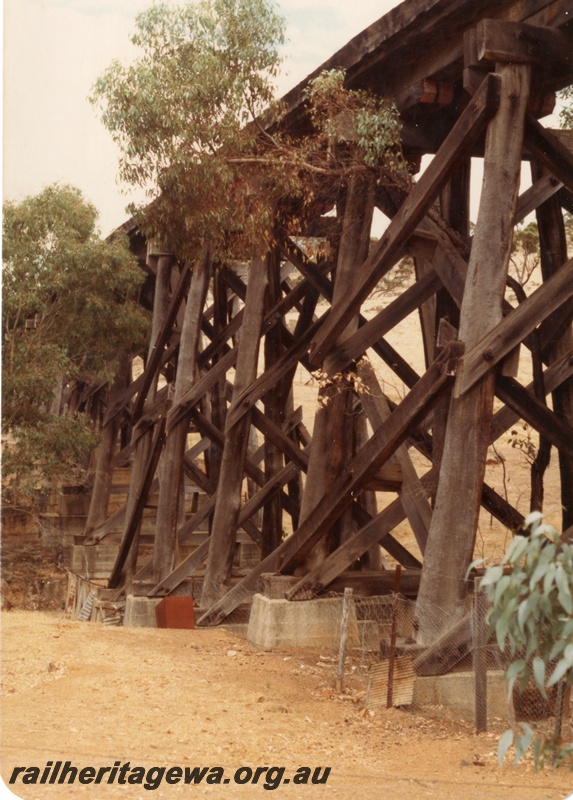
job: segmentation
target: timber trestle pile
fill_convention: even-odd
[[[573,212],[573,131],[556,131],[543,124],[559,90],[573,82],[573,2],[563,0],[407,0],[355,38],[284,98],[287,110],[283,124],[295,139],[309,129],[304,86],[324,69],[344,69],[349,88],[364,88],[394,99],[401,117],[403,153],[410,164],[434,156],[407,191],[383,188],[368,192],[361,179],[350,179],[334,216],[317,203],[316,216],[296,239],[279,233],[275,246],[248,265],[213,263],[205,252],[191,264],[179,263],[169,249],[145,240],[133,222],[124,226],[148,276],[142,294],[153,314],[151,342],[142,373],[126,387],[124,375],[109,389],[83,546],[98,546],[120,526],[122,533],[107,588],[157,598],[176,592],[184,581],[197,581],[201,624],[219,624],[257,591],[263,573],[291,575],[288,599],[308,598],[335,585],[342,575],[376,574],[392,588],[393,571],[384,570],[383,550],[416,579],[418,642],[429,645],[440,633],[428,608],[446,609],[446,630],[462,615],[481,506],[512,531],[520,527],[524,516],[484,480],[488,447],[521,419],[540,434],[540,449],[553,447],[559,461],[563,531],[573,527],[573,259],[568,259],[564,214]],[[508,292],[508,269],[514,226],[534,212],[539,230],[543,282],[534,290]],[[363,303],[405,255],[414,261],[414,280],[370,318],[363,316]],[[419,313],[425,370],[416,371],[387,340],[388,333],[413,312]],[[303,418],[293,399],[293,382],[300,371],[320,374],[325,382],[313,424]],[[126,505],[108,514],[113,467],[132,464]],[[373,366],[380,358],[406,388],[402,400],[386,396]],[[476,225],[470,232],[470,172],[478,159],[484,166]],[[148,560],[141,558],[141,525],[154,497],[153,549]],[[370,249],[370,221],[376,207],[391,220],[381,239]],[[520,354],[534,363],[532,384],[519,383],[515,367]],[[236,570],[237,543],[251,543],[257,556]],[[394,530],[406,520],[416,542],[411,553]],[[521,170],[531,172],[531,187],[519,193]],[[394,493],[380,511],[376,492]],[[416,450],[429,466],[421,471]],[[188,548],[199,530],[207,533]]]

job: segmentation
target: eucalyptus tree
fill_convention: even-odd
[[[96,227],[97,211],[75,187],[55,184],[19,203],[7,201],[3,205],[2,404],[3,431],[9,441],[3,460],[4,503],[27,502],[39,480],[68,477],[81,465],[95,442],[93,426],[88,416],[81,413],[62,415],[54,402],[54,394],[80,380],[88,383],[95,378],[105,379],[113,373],[123,353],[136,353],[147,336],[147,319],[134,299],[143,275],[129,251],[126,238],[119,234],[107,241],[101,239]]]
[[[491,635],[495,634],[499,647],[508,654],[511,661],[506,673],[508,680],[508,698],[512,697],[514,685],[522,691],[532,682],[547,701],[551,689],[561,684],[561,692],[569,698],[573,684],[573,544],[549,525],[543,524],[541,512],[535,511],[525,519],[523,534],[514,537],[499,565],[488,567],[479,585],[491,603],[488,615]],[[500,738],[498,754],[502,762],[509,747],[514,745],[517,762],[533,744],[536,765],[541,765],[544,761],[567,762],[573,770],[573,745],[562,739],[560,730],[551,735],[536,734],[527,723],[521,723],[517,731],[510,729]]]
[[[348,90],[343,71],[325,72],[309,84],[306,94],[310,119],[303,135],[289,130],[282,103],[275,101],[275,82],[279,72],[285,24],[268,0],[202,0],[184,5],[157,4],[137,17],[132,42],[138,49],[138,56],[129,66],[114,61],[96,83],[90,96],[120,150],[119,174],[124,184],[146,188],[146,203],[132,211],[145,235],[163,240],[181,264],[194,270],[189,305],[204,302],[209,269],[218,262],[240,260],[261,263],[272,247],[278,229],[296,235],[304,229],[305,217],[332,209],[352,177],[362,170],[375,182],[399,173],[403,166],[397,113],[390,103],[365,92]],[[171,568],[176,547],[177,508],[187,421],[168,431],[157,515],[155,578],[162,578]],[[195,324],[200,315],[183,323],[174,396],[180,396],[194,379],[194,365],[199,342]],[[251,335],[257,348],[259,337]]]
[[[369,93],[345,89],[343,71],[324,72],[306,91],[314,129],[303,138],[294,139],[279,126],[285,109],[275,99],[276,81],[281,65],[281,49],[284,44],[284,22],[268,0],[205,0],[181,6],[158,4],[137,16],[132,41],[139,55],[129,66],[115,60],[95,83],[90,97],[120,150],[119,177],[126,185],[146,188],[147,196],[144,205],[132,209],[146,233],[167,238],[179,257],[195,257],[202,242],[208,240],[218,251],[226,252],[231,238],[234,257],[260,249],[261,239],[270,240],[278,207],[289,210],[295,218],[302,216],[325,185],[337,184],[358,168],[397,173],[402,168],[398,116],[392,104]],[[344,141],[350,127],[353,147],[335,151],[333,145]]]
[[[195,255],[198,242],[233,231],[237,240],[241,235],[250,238],[252,225],[260,225],[264,204],[249,171],[242,164],[240,173],[229,158],[251,157],[257,152],[257,128],[246,125],[271,105],[274,93],[273,83],[280,62],[279,49],[284,40],[283,21],[264,0],[205,0],[199,3],[176,6],[161,3],[138,15],[131,41],[138,49],[138,58],[127,67],[115,60],[94,85],[90,99],[101,110],[102,120],[120,149],[119,175],[124,184],[146,188],[146,204],[138,210],[142,227],[167,237],[180,255]]]

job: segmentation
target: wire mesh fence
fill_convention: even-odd
[[[337,618],[331,628],[339,631],[324,657],[331,665],[334,682],[340,687],[364,690],[366,707],[403,707],[440,709],[441,716],[455,720],[460,719],[473,723],[478,733],[500,723],[513,726],[526,721],[538,735],[548,738],[558,738],[570,724],[570,704],[562,684],[553,687],[545,698],[531,679],[525,687],[514,686],[510,696],[506,670],[520,654],[503,653],[489,632],[487,618],[487,599],[480,592],[471,596],[464,616],[430,647],[422,647],[415,642],[415,602],[397,594],[372,597],[352,596],[351,592],[345,596],[337,595],[338,603],[331,608]],[[436,629],[443,627],[444,611],[437,607],[431,611],[436,616]]]
[[[527,722],[543,738],[558,739],[572,725],[570,700],[561,683],[553,687],[544,698],[532,679],[524,688],[516,685],[509,697],[505,673],[512,661],[523,655],[503,652],[489,634],[487,597],[481,592],[470,593],[464,615],[453,626],[446,611],[438,606],[425,610],[425,617],[436,630],[447,630],[430,647],[416,643],[416,602],[398,593],[370,596],[354,595],[350,588],[343,594],[333,593],[306,601],[284,601],[271,622],[270,607],[275,600],[262,594],[245,593],[235,611],[226,617],[224,624],[248,629],[247,638],[266,649],[307,648],[319,654],[317,662],[339,690],[352,690],[360,693],[367,709],[396,707],[425,711],[443,718],[472,724],[477,732]],[[103,616],[104,624],[120,624],[120,611],[99,599],[90,605],[92,585],[84,582],[73,591],[74,615],[93,619],[96,611]],[[282,599],[291,579],[285,575],[276,597]],[[282,576],[272,576],[272,584],[280,583]],[[264,610],[252,613],[257,603]]]

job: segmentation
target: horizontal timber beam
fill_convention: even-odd
[[[570,61],[571,44],[564,32],[553,28],[493,19],[480,19],[476,29],[477,61],[523,63],[554,63],[558,61],[566,63]]]

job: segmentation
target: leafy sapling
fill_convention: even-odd
[[[488,615],[490,635],[494,634],[501,650],[508,653],[513,660],[506,673],[508,680],[508,697],[511,698],[515,685],[521,692],[532,680],[544,699],[549,699],[548,690],[562,682],[565,696],[569,696],[573,681],[573,544],[563,540],[554,528],[543,523],[541,512],[533,512],[525,520],[523,534],[514,537],[499,565],[488,567],[480,584],[490,603]],[[573,770],[573,746],[563,742],[558,733],[552,736],[536,735],[528,724],[520,723],[521,731],[507,730],[501,738],[498,751],[499,762],[503,762],[509,748],[513,743],[516,763],[532,747],[537,768],[549,759],[555,764],[570,760]]]

